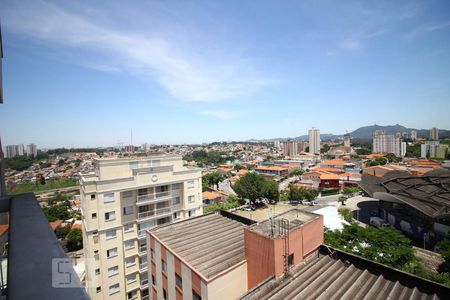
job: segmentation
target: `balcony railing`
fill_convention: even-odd
[[[141,280],[141,282],[140,282],[142,287],[143,286],[144,286],[148,284],[148,278],[146,279]]]
[[[147,251],[147,245],[141,245],[139,248],[139,252],[143,252]]]
[[[140,266],[140,270],[143,270],[147,268],[148,264],[147,262],[143,262],[145,263],[141,263]]]
[[[71,262],[66,256],[60,243],[49,225],[40,205],[32,192],[16,196],[0,198],[0,211],[9,213],[7,284],[7,299],[89,299],[87,294],[72,266]]]
[[[139,212],[138,215],[138,219],[141,219],[153,216],[158,216],[171,213],[171,207],[165,207],[167,208],[162,208],[154,210],[151,210],[143,212]]]
[[[146,204],[160,201],[171,197],[171,192],[169,191],[164,191],[166,192],[149,193],[151,194],[138,195],[137,198],[137,204]]]

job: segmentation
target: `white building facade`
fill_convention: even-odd
[[[316,154],[320,154],[320,130],[318,129],[313,128],[309,130],[309,153]]]
[[[155,155],[141,158],[101,159],[95,160],[95,173],[82,175],[80,180],[81,190],[84,254],[86,261],[86,274],[87,290],[91,299],[148,299],[147,248],[145,230],[156,226],[170,223],[203,214],[201,191],[201,169],[184,167],[181,156]]]
[[[398,156],[402,156],[402,139],[400,134],[390,135],[385,134],[385,132],[381,130],[376,130],[373,134],[373,153],[384,153],[382,154],[392,153]],[[405,146],[405,154],[406,152],[406,144]]]

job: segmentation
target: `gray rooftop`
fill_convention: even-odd
[[[242,261],[245,260],[244,239],[244,229],[246,225],[218,214],[209,214],[206,215],[157,228],[150,231],[153,234],[160,240],[173,252],[184,260],[193,267],[206,278],[210,278],[217,274]]]
[[[243,296],[242,300],[293,299],[319,299],[323,300],[340,299],[428,299],[445,299],[448,294],[448,288],[417,278],[415,278],[418,283],[408,284],[408,280],[404,278],[396,279],[389,279],[384,276],[389,276],[386,271],[381,274],[360,266],[353,264],[346,260],[334,259],[326,255],[320,255],[319,257],[296,269],[292,272],[292,276],[285,278],[272,279],[260,285]],[[401,273],[396,270],[391,273]]]
[[[288,230],[289,232],[294,229],[298,227],[315,219],[320,217],[319,215],[301,210],[296,209],[293,209],[277,215],[274,217],[253,225],[249,228],[250,230],[266,236],[274,238],[278,238],[282,233],[281,224],[280,220],[287,220],[289,225]]]
[[[403,171],[391,171],[387,173],[382,177],[378,177],[363,173],[362,180],[359,184],[371,197],[377,198],[377,193],[382,193],[389,194],[405,204],[413,207],[428,216],[435,218],[447,214],[450,210],[450,171],[446,170],[434,170],[424,174],[423,176],[416,176]]]

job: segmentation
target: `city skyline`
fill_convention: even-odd
[[[362,4],[354,3],[307,2],[274,7],[271,2],[207,3],[141,3],[132,8],[113,4],[103,7],[91,3],[4,1],[0,13],[2,21],[4,101],[0,115],[0,133],[3,145],[33,143],[46,148],[62,147],[113,146],[120,140],[127,145],[133,129],[133,143],[175,144],[290,137],[306,134],[309,128],[316,127],[323,133],[341,134],[369,124],[399,124],[414,128],[450,128],[447,112],[450,108],[450,62],[448,58],[450,43],[447,38],[450,28],[449,3],[439,0],[428,6],[418,2]]]

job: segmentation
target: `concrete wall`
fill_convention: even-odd
[[[243,264],[232,270],[215,279],[207,284],[207,300],[234,299],[236,299],[243,294],[248,290],[247,281],[247,266],[244,262]]]
[[[250,289],[254,287],[264,280],[271,276],[281,276],[284,272],[284,265],[285,241],[281,238],[273,239],[267,236],[259,234],[250,230],[244,229],[245,249],[248,273],[247,278],[248,288]],[[293,265],[295,266],[302,262],[308,255],[316,250],[323,242],[323,216],[318,216],[317,218],[293,230],[289,234],[289,255],[294,254]]]

